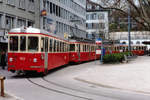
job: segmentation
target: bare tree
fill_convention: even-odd
[[[150,9],[149,11],[150,7],[150,0],[97,0],[101,3],[99,3],[102,8],[106,8],[118,10],[119,11],[123,14],[127,15],[128,13],[127,11],[130,6],[131,9],[131,16],[136,22],[140,24],[148,30],[150,30]]]

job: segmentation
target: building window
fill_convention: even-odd
[[[32,26],[32,28],[34,23],[32,21],[28,21],[28,23],[27,27]]]
[[[98,15],[98,19],[102,19],[103,21],[104,17],[104,14],[102,13]]]
[[[105,23],[99,23],[99,28],[101,29],[105,29]]]
[[[87,7],[87,9],[92,9],[92,8],[91,4],[88,4]]]
[[[126,44],[125,40],[123,43],[122,41],[122,44]]]
[[[137,41],[136,44],[140,44],[140,41]]]
[[[59,16],[59,8],[56,4],[56,16]]]
[[[53,4],[53,14],[55,14],[55,4]]]
[[[93,13],[91,16],[92,21],[93,20],[96,20],[96,13]]]
[[[90,15],[88,13],[86,16],[86,20],[90,20]]]
[[[28,8],[30,12],[31,11],[34,12],[35,11],[35,7],[34,0],[29,0]]]
[[[23,19],[18,19],[17,24],[18,27],[26,26],[26,21]]]
[[[10,29],[14,27],[14,18],[9,16],[6,16],[6,24],[5,25],[7,26],[4,26],[8,29]]]
[[[50,8],[50,4],[48,0],[47,2],[47,11],[48,13],[50,9],[48,8]]]
[[[7,0],[7,4],[11,5],[15,5],[15,1],[13,0]]]
[[[92,23],[87,23],[86,25],[87,29],[92,29]]]
[[[46,8],[46,0],[43,0],[43,8]]]
[[[25,4],[26,6],[25,1],[26,0],[19,0],[19,8],[24,9],[25,9]]]
[[[0,29],[2,26],[2,15],[0,15]]]
[[[50,12],[52,15],[53,10],[52,12],[53,7],[51,6],[53,5],[50,1]]]

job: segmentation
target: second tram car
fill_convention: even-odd
[[[88,61],[96,59],[98,59],[99,56],[95,54],[96,47],[97,45],[93,43],[87,43],[81,42],[77,42],[74,40],[75,41],[71,41],[70,44],[70,51],[69,55],[70,55],[69,61],[72,62],[79,62]]]

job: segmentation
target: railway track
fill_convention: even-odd
[[[89,91],[86,91],[73,88],[68,87],[54,82],[50,81],[43,77],[39,78],[44,81],[45,82],[46,82],[51,85],[56,86],[60,88],[62,88],[73,91],[77,93],[80,93],[85,94],[89,97],[84,96],[86,95],[82,96],[80,95],[82,94],[78,95],[80,94],[68,93],[68,92],[64,90],[51,88],[47,86],[45,86],[36,82],[29,78],[27,78],[28,81],[33,84],[40,87],[50,91],[58,93],[63,94],[74,97],[79,98],[85,100],[94,100],[88,96],[91,95],[93,95],[99,97],[109,98],[110,100],[110,98],[115,100],[119,100],[119,98],[106,95],[99,93],[93,93]]]
[[[65,92],[66,91],[55,89],[45,86],[33,81],[32,79],[28,78],[27,79],[28,81],[33,84],[37,86],[45,89],[53,92],[63,94],[74,97],[86,100],[93,100],[93,99],[82,96],[77,95]],[[52,83],[45,80],[44,78],[40,78],[43,80],[51,84],[52,84]],[[56,85],[56,84],[53,83],[54,84],[52,85]],[[60,87],[61,86],[59,86],[59,87]],[[63,88],[64,88],[64,87],[63,86]],[[58,86],[58,85],[57,85],[57,86]]]

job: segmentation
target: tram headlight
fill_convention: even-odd
[[[33,61],[34,62],[36,63],[37,62],[37,58],[34,58]]]
[[[9,58],[9,61],[12,62],[13,60],[13,58]]]

